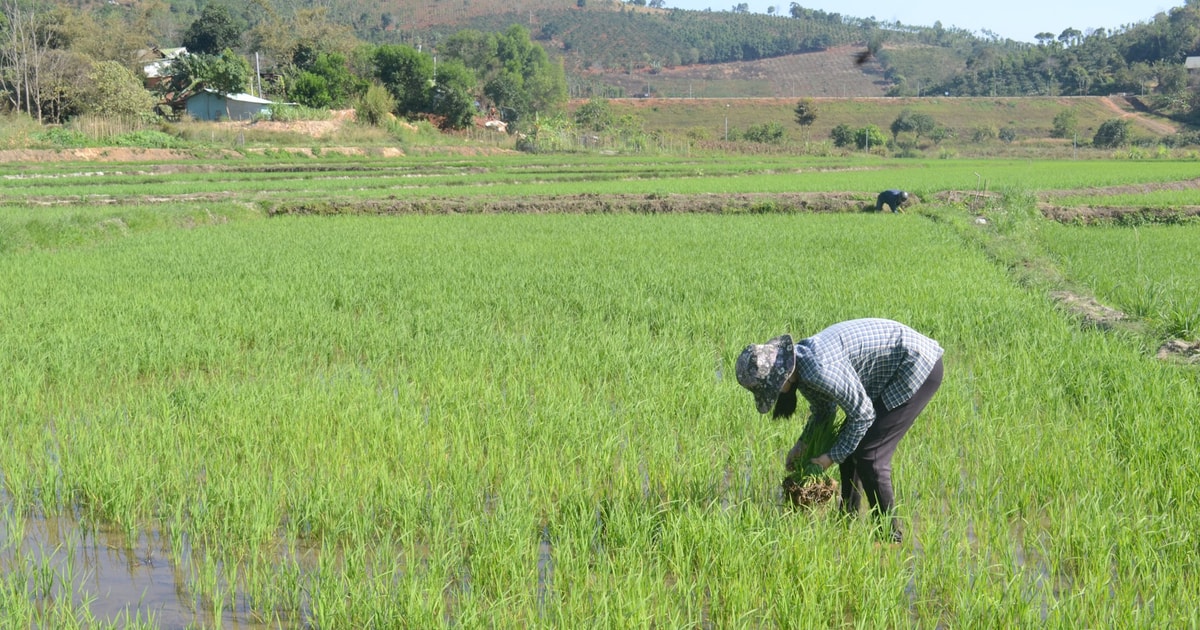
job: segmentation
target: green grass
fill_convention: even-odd
[[[955,227],[960,210],[927,206],[927,214],[339,216],[263,218],[252,206],[197,198],[156,205],[0,206],[3,233],[43,224],[46,235],[0,251],[0,432],[0,483],[6,497],[0,549],[0,596],[37,605],[0,606],[0,625],[46,626],[88,607],[86,600],[56,610],[36,579],[90,587],[52,562],[16,554],[23,521],[45,514],[162,536],[192,613],[146,623],[181,624],[228,610],[244,594],[253,618],[309,627],[413,626],[778,627],[850,625],[867,627],[1131,625],[1173,627],[1196,623],[1191,589],[1199,438],[1188,416],[1200,405],[1196,371],[1152,360],[1139,339],[1081,329],[1039,291],[1023,287]],[[842,319],[868,316],[897,318],[935,337],[947,349],[945,385],[897,452],[894,478],[909,537],[902,549],[875,548],[867,518],[847,525],[830,513],[791,514],[779,492],[783,458],[803,425],[760,417],[731,374],[741,347],[785,331],[801,337]],[[903,162],[898,169],[812,172],[808,161],[664,160],[653,179],[637,178],[646,160],[571,161],[559,157],[469,163],[432,160],[410,163],[425,194],[629,190],[646,183],[704,191],[790,184],[793,190],[875,189],[899,173],[928,190],[971,187],[977,171],[994,187],[1026,184],[1034,190],[1192,178],[1187,163]],[[1143,245],[1113,261],[1145,260],[1136,275],[1196,286],[1170,266],[1189,263],[1193,231],[1138,230]],[[379,198],[353,168],[300,175],[312,198]],[[1116,249],[1122,234],[1054,226],[1026,217],[1049,246]],[[127,201],[157,181],[108,174],[95,180],[95,193]],[[218,175],[239,190],[285,188],[273,173],[234,171]],[[1085,257],[1062,265],[1073,277],[1116,275]],[[112,216],[145,216],[120,234],[90,230]],[[182,173],[172,188],[184,192],[222,182]],[[228,220],[187,223],[207,210]],[[571,175],[573,164],[595,172],[596,180]]]
[[[1041,233],[1041,240],[1059,261],[1068,274],[1082,281],[1103,300],[1133,316],[1152,322],[1162,335],[1200,340],[1200,297],[1195,290],[1200,283],[1200,226],[1087,227],[1050,224]]]
[[[1057,205],[1072,206],[1117,207],[1168,209],[1200,205],[1200,196],[1196,189],[1190,190],[1164,190],[1140,193],[1095,195],[1086,193],[1057,197],[1050,201]]]

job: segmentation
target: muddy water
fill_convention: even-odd
[[[145,530],[134,540],[115,528],[84,526],[74,516],[34,517],[24,519],[24,531],[16,531],[10,513],[0,520],[0,571],[10,576],[16,571],[48,568],[56,575],[50,594],[55,600],[67,596],[67,588],[76,607],[85,606],[98,621],[114,623],[119,626],[135,619],[153,619],[157,627],[167,629],[217,627],[247,630],[273,627],[251,612],[249,601],[240,587],[233,590],[233,596],[217,618],[210,604],[193,593],[189,585],[200,571],[187,560],[193,554],[185,539],[181,555],[184,561],[171,561],[171,544],[165,533],[155,529]],[[11,506],[9,499],[0,492],[0,506]],[[292,626],[302,626],[299,621],[285,622]],[[71,583],[65,587],[61,582],[68,578]]]

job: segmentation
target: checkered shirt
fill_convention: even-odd
[[[859,319],[838,323],[795,343],[797,390],[809,401],[811,412],[809,424],[832,421],[838,407],[844,409],[846,419],[829,454],[834,461],[841,463],[855,450],[876,417],[872,399],[880,399],[885,409],[891,410],[908,401],[925,380],[944,351],[937,342],[900,323],[884,319]]]

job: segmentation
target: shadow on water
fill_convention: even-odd
[[[547,596],[552,594],[552,590],[554,566],[552,542],[548,525],[543,525],[538,548],[538,558],[537,603],[540,618],[546,619],[546,612]]]
[[[167,629],[202,627],[217,627],[250,630],[262,628],[307,626],[307,602],[302,606],[301,619],[279,618],[266,620],[260,611],[255,610],[241,583],[231,586],[218,577],[221,592],[225,594],[224,604],[218,608],[206,597],[199,594],[196,586],[204,569],[201,564],[204,554],[193,548],[185,536],[177,541],[178,553],[173,553],[170,537],[158,527],[145,527],[134,537],[113,526],[81,522],[75,515],[46,516],[37,514],[27,517],[13,516],[10,496],[0,491],[4,517],[0,519],[0,570],[8,581],[22,574],[32,576],[26,580],[26,591],[35,606],[69,597],[75,608],[88,610],[97,622],[120,624],[151,620],[156,627]],[[316,551],[302,551],[287,560],[309,573],[316,565]]]

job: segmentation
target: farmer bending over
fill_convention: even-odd
[[[881,192],[877,197],[876,210],[882,212],[884,205],[888,206],[891,212],[895,213],[909,200],[909,192],[892,189]]]
[[[849,514],[858,513],[861,502],[860,486],[876,516],[891,515],[891,541],[901,543],[903,535],[895,514],[890,463],[898,443],[939,388],[943,377],[942,349],[937,342],[900,323],[884,319],[858,319],[838,323],[795,343],[789,335],[778,336],[761,345],[748,345],[737,360],[736,372],[739,383],[753,393],[758,411],[764,414],[773,409],[774,418],[790,418],[797,406],[797,391],[808,401],[811,413],[808,424],[831,422],[840,406],[846,417],[830,451],[810,460],[824,469],[837,462],[840,468],[842,509]],[[806,446],[798,439],[785,460],[788,471],[804,464],[796,461]]]

